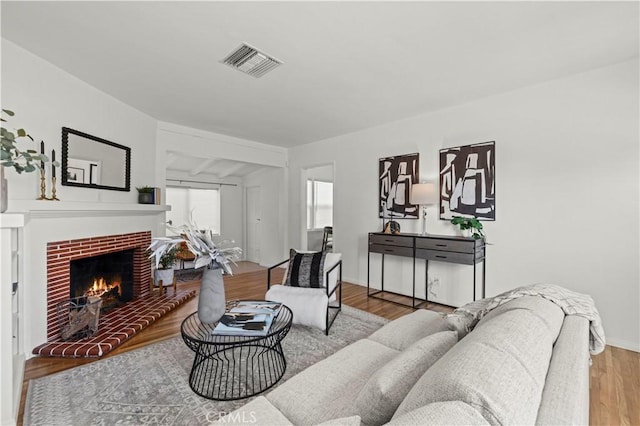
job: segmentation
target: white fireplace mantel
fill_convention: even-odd
[[[36,200],[10,200],[9,207],[7,213],[18,213],[27,214],[32,218],[82,217],[97,216],[97,217],[112,216],[129,216],[152,215],[172,210],[170,205],[156,205],[121,203],[107,203],[58,201]]]

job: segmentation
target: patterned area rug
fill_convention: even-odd
[[[208,400],[197,395],[189,388],[188,379],[194,355],[186,346],[180,336],[163,342],[41,378],[29,381],[24,417],[24,425],[144,425],[148,424],[171,425],[189,425],[208,424],[225,414],[247,403],[251,398],[238,401],[221,402]],[[325,358],[343,347],[372,333],[389,320],[356,309],[345,306],[332,326],[329,337],[317,329],[294,325],[282,343],[287,362],[287,369],[281,383],[311,365]]]
[[[188,269],[176,270],[174,271],[178,283],[192,281],[201,280],[203,272],[202,268],[198,269]]]

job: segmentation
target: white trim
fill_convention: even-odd
[[[27,214],[32,218],[80,217],[95,216],[103,217],[108,216],[128,216],[151,215],[159,214],[171,210],[171,206],[165,205],[155,205],[120,203],[101,203],[54,201],[22,200],[10,200],[10,214],[3,214],[1,219],[4,227],[5,217],[12,217]]]

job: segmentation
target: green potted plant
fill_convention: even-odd
[[[161,280],[164,287],[172,284],[174,279],[174,271],[173,266],[177,260],[177,258],[179,251],[179,247],[174,245],[166,248],[159,256],[156,253],[156,268],[154,272],[154,280],[159,287]],[[151,256],[155,255],[150,252]]]
[[[451,224],[459,226],[461,231],[468,231],[473,239],[485,239],[486,237],[484,232],[482,223],[475,217],[472,218],[468,217],[456,216],[451,219]]]
[[[153,194],[154,188],[146,186],[142,186],[144,187],[138,187],[136,188],[139,194],[138,197],[138,203],[141,204],[154,204]]]

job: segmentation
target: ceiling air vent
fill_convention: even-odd
[[[245,43],[244,43],[235,50],[224,59],[221,62],[252,76],[258,78],[282,64],[282,62],[268,55]]]

